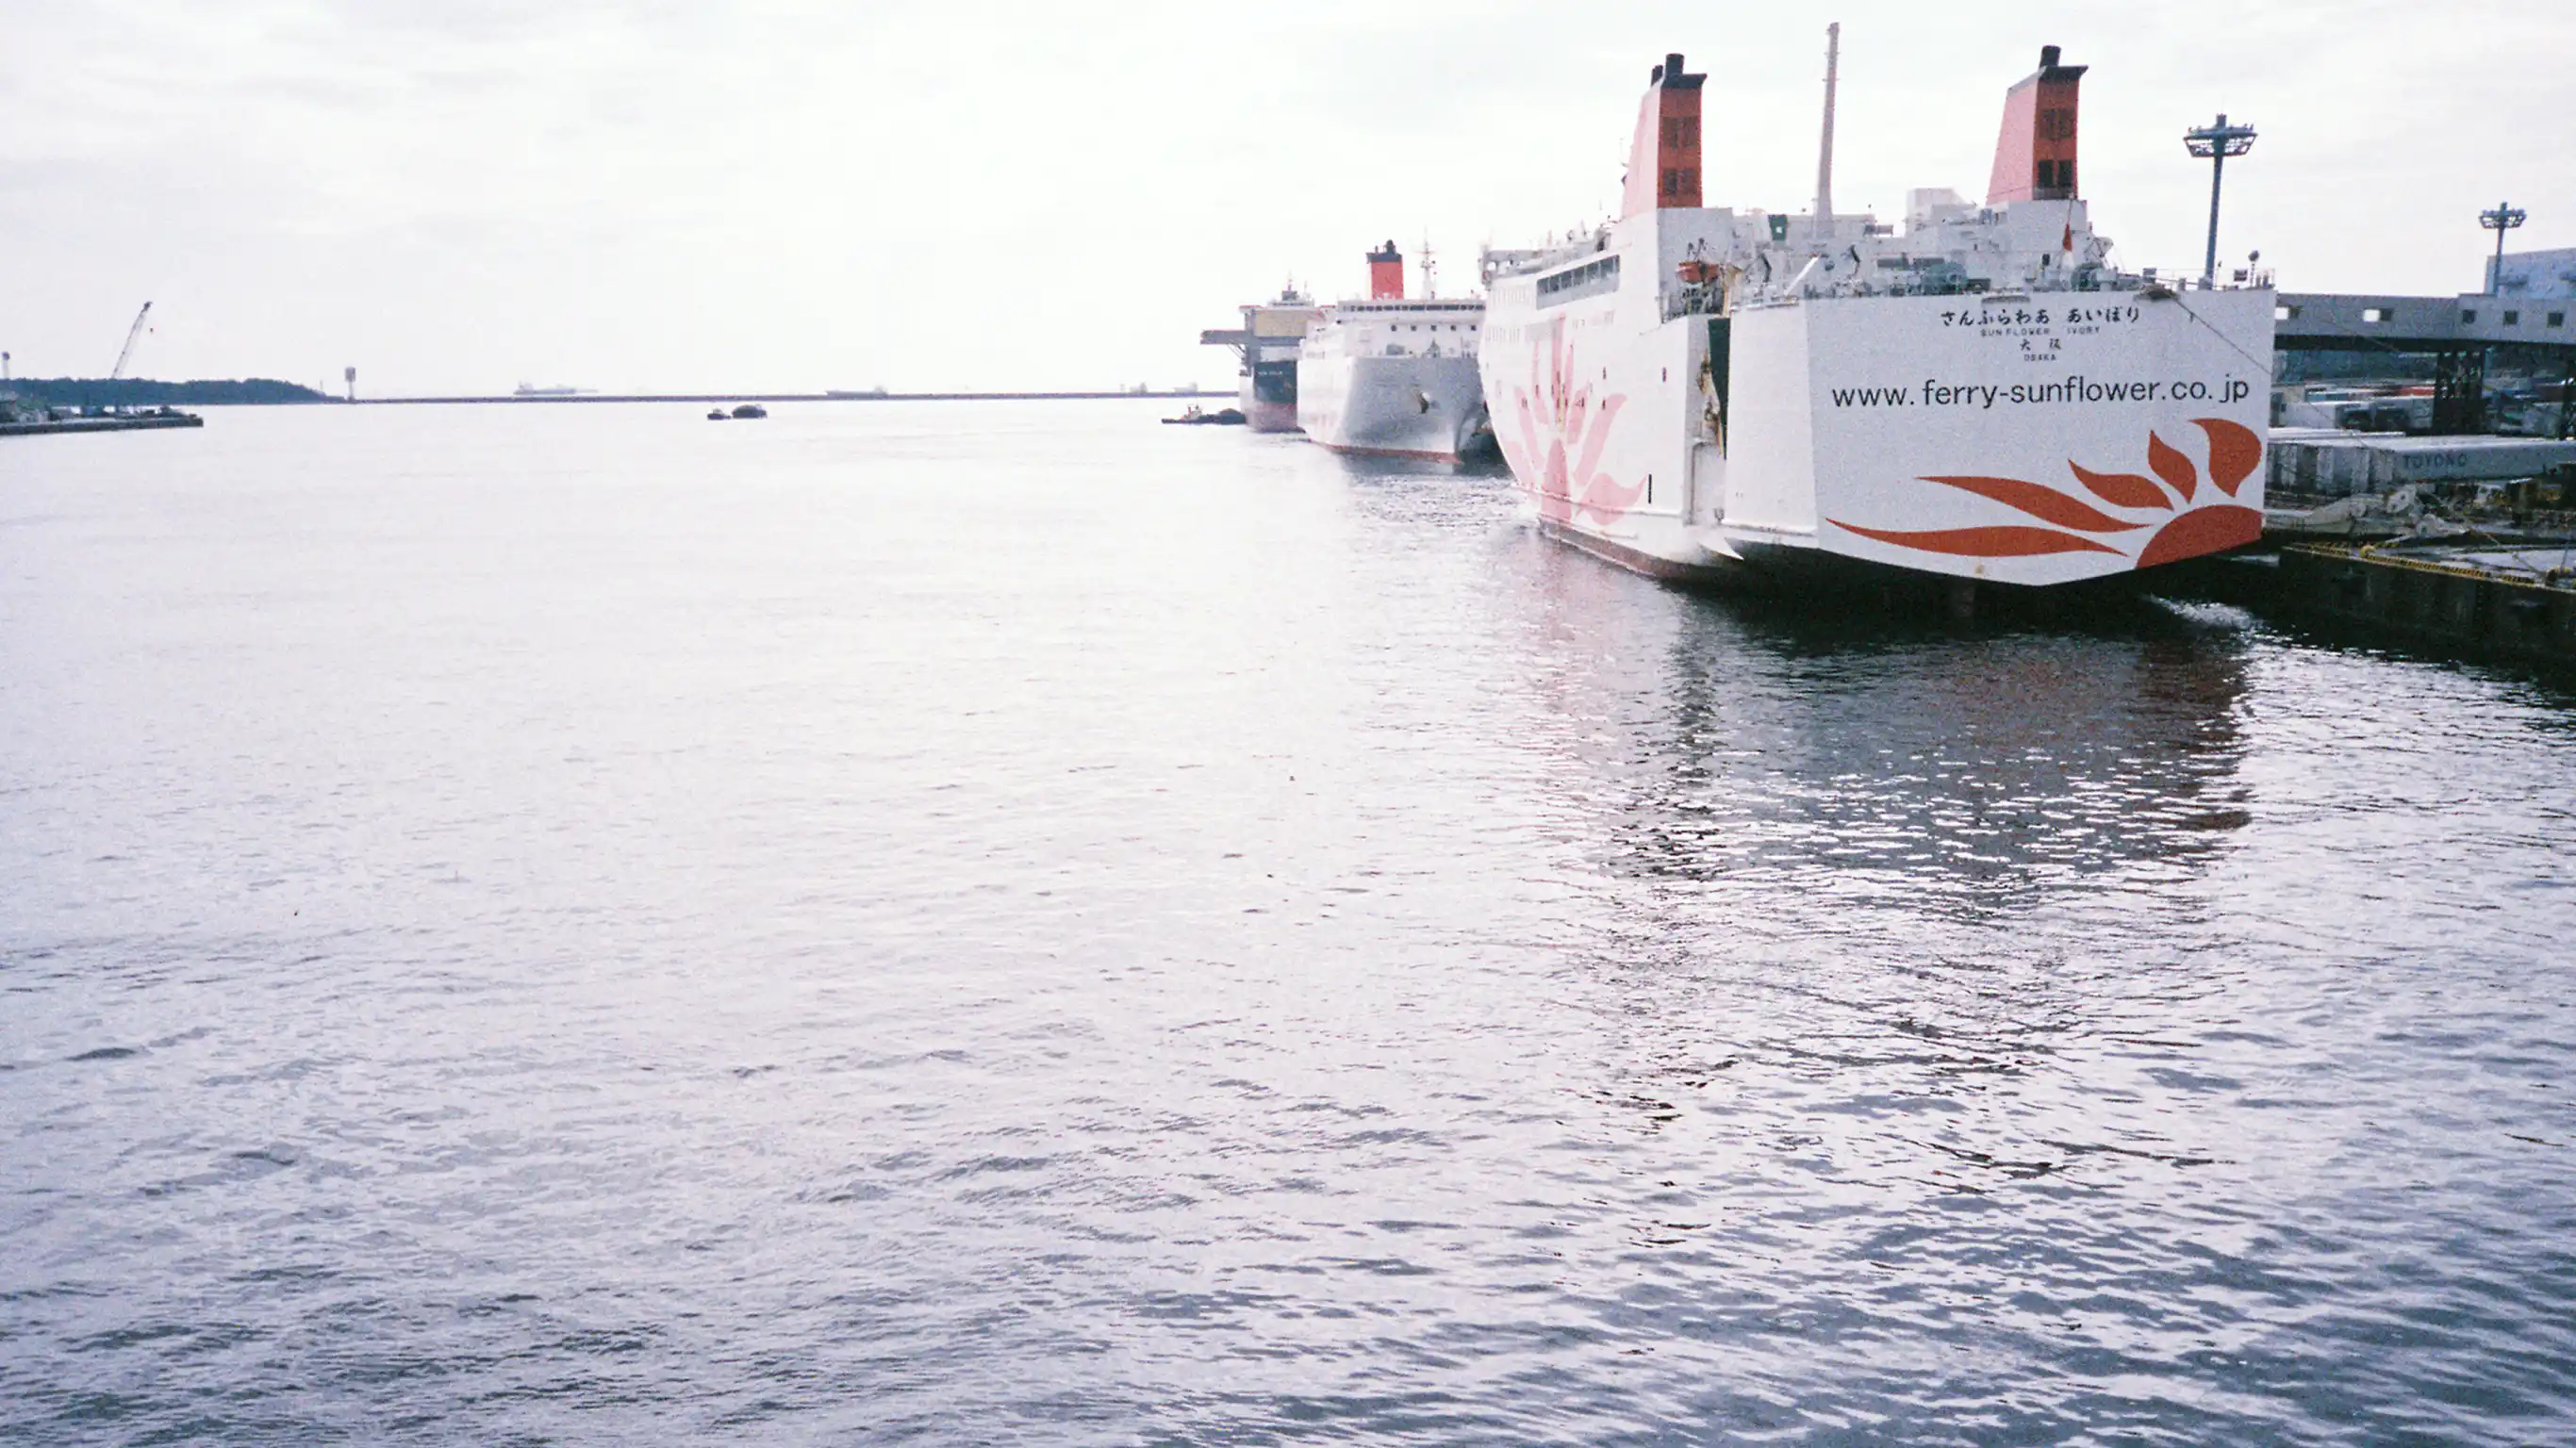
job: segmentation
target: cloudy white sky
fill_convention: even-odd
[[[2221,109],[2262,129],[2254,155],[2231,169],[2225,251],[2259,248],[2289,290],[2463,291],[2481,282],[2480,209],[2507,197],[2531,213],[2515,249],[2576,245],[2576,6],[2557,0],[2110,5],[1859,3],[1799,6],[1337,0],[1218,4],[598,3],[0,0],[0,339],[21,375],[103,374],[137,305],[157,304],[136,371],[162,377],[269,375],[316,383],[353,364],[376,395],[505,390],[523,379],[624,390],[1002,387],[1229,381],[1232,362],[1195,336],[1292,275],[1330,296],[1359,286],[1370,242],[1432,240],[1452,291],[1472,280],[1474,251],[1594,219],[1612,204],[1645,71],[1673,48],[1709,74],[1711,202],[1797,210],[1811,193],[1824,22],[1845,23],[1837,203],[1897,214],[1907,187],[1983,188],[2002,93],[2051,42],[2085,65],[2084,190],[2123,262],[2197,268],[2208,182],[2178,133]]]

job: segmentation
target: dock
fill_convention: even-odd
[[[2509,542],[2394,544],[2299,543],[2282,548],[2268,604],[2289,618],[2386,634],[2407,645],[2459,656],[2576,667],[2576,542]]]
[[[203,427],[203,418],[194,414],[171,412],[125,416],[87,417],[18,421],[0,421],[0,436],[106,432]]]

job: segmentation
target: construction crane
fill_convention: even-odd
[[[121,379],[138,339],[144,328],[152,303],[147,300],[138,312],[129,331],[112,372],[108,380],[113,382]]]

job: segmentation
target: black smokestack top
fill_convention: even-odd
[[[1661,70],[1661,76],[1668,81],[1676,81],[1683,73],[1683,54],[1676,52],[1668,54]]]
[[[2040,57],[2040,69],[2045,70],[2056,68],[2060,64],[2061,47],[2054,45],[2042,46]]]

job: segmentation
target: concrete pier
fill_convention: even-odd
[[[2454,547],[2417,551],[2307,542],[2281,549],[2277,572],[2256,602],[2290,617],[2384,633],[2406,644],[2461,656],[2515,660],[2576,668],[2576,549],[2564,543]]]
[[[185,413],[169,413],[126,416],[84,417],[36,421],[0,421],[0,436],[8,436],[125,431],[200,427],[204,425],[202,417]]]

